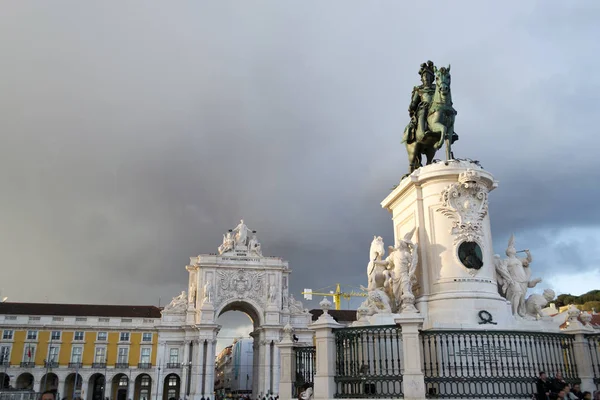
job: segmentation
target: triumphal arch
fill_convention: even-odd
[[[282,339],[284,326],[291,325],[299,342],[312,342],[312,331],[307,329],[312,316],[290,292],[289,283],[291,272],[288,262],[279,257],[264,256],[256,234],[242,219],[237,226],[224,234],[222,243],[218,248],[218,253],[204,254],[191,258],[186,268],[189,273],[188,291],[175,298],[164,310],[160,330],[161,341],[165,346],[183,340],[183,364],[187,367],[182,371],[187,387],[183,389],[189,399],[213,398],[216,344],[220,327],[217,323],[217,317],[228,311],[242,311],[250,317],[254,324],[253,341],[253,366],[252,387],[253,397],[268,394],[279,395],[279,384],[280,358],[277,344]]]

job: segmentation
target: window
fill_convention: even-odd
[[[5,346],[0,346],[0,365],[4,364],[8,364],[8,363],[10,359],[10,346],[4,345]]]
[[[140,363],[145,364],[149,364],[150,362],[150,360],[151,348],[145,347],[141,349],[141,352]]]
[[[142,336],[142,341],[145,342],[152,342],[152,333],[143,333]]]
[[[48,362],[58,362],[59,348],[59,346],[50,346],[48,352]]]
[[[64,321],[64,317],[53,317],[52,320],[55,321]]]
[[[8,315],[3,318],[6,320],[17,320],[17,316],[12,315]]]
[[[27,340],[37,340],[38,334],[38,332],[33,330],[29,330],[28,332],[27,330]]]
[[[130,318],[122,318],[121,321],[123,323],[131,323],[132,321],[132,319]]]
[[[27,319],[30,321],[40,321],[41,319],[41,317],[37,316],[31,316]]]
[[[124,342],[128,342],[130,339],[130,333],[128,332],[121,332],[120,335],[120,341]]]
[[[106,348],[104,347],[96,347],[95,354],[94,362],[97,363],[104,363],[105,361],[106,352]]]
[[[123,387],[128,385],[128,377],[124,375],[120,378],[119,382],[119,386]]]
[[[74,340],[77,341],[83,341],[84,339],[84,332],[82,331],[76,331],[74,334]]]
[[[3,333],[2,339],[5,340],[12,340],[13,338],[14,333],[13,330],[4,330]]]
[[[36,344],[26,343],[24,348],[23,357],[23,361],[26,362],[34,362],[35,358]]]
[[[59,331],[52,331],[51,334],[51,340],[54,341],[59,341],[61,338],[61,332]]]
[[[102,323],[106,323],[110,322],[110,318],[98,318],[98,322]]]
[[[76,317],[75,320],[77,322],[83,322],[87,321],[87,317]]]
[[[107,339],[107,332],[98,332],[97,335],[97,341],[106,341]]]
[[[125,364],[128,363],[128,348],[124,347],[120,347],[118,350],[118,358],[117,363],[121,364]]]
[[[171,348],[170,350],[169,363],[174,364],[180,363],[179,362],[178,357],[179,353],[179,349],[177,348]]]
[[[178,388],[179,382],[179,381],[178,377],[174,375],[170,375],[167,383],[168,389],[168,398],[176,398],[178,391],[177,386]]]
[[[80,346],[74,346],[72,349],[71,358],[71,362],[74,363],[81,363],[82,359],[82,354],[83,348]]]

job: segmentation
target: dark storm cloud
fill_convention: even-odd
[[[363,284],[368,247],[374,233],[392,242],[391,216],[378,205],[406,169],[406,155],[400,144],[411,87],[418,83],[418,64],[428,59],[452,65],[454,102],[458,111],[457,130],[462,137],[455,147],[457,156],[477,159],[500,180],[500,186],[491,196],[491,214],[497,253],[502,253],[511,232],[544,263],[543,277],[565,268],[560,258],[539,256],[553,252],[557,240],[546,232],[585,227],[588,235],[598,235],[596,198],[598,175],[594,115],[600,80],[591,71],[597,60],[595,39],[600,29],[590,17],[598,12],[596,3],[504,3],[458,2],[436,9],[425,3],[344,1],[302,5],[280,1],[243,3],[223,1],[199,4],[84,4],[79,2],[17,3],[6,5],[0,18],[0,133],[3,144],[0,150],[2,287],[11,300],[36,301],[156,303],[161,296],[164,303],[185,287],[188,256],[216,251],[223,233],[241,219],[258,232],[266,254],[287,258],[294,272],[291,284],[296,296],[305,287],[316,289],[334,283]],[[582,270],[598,267],[597,261],[569,256],[570,244],[563,244],[565,256]]]

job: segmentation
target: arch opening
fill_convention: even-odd
[[[253,389],[256,385],[255,378],[258,372],[253,369],[257,365],[258,357],[254,350],[254,337],[261,325],[262,316],[257,307],[245,301],[232,301],[224,306],[218,314],[217,322],[221,327],[217,337],[217,348],[215,364],[215,375],[214,380],[215,396],[223,398],[235,398],[246,395],[253,395]]]
[[[65,380],[63,398],[67,398],[69,400],[77,399],[81,397],[81,392],[82,388],[83,380],[81,375],[77,373],[72,373],[67,376]]]
[[[10,384],[10,377],[7,373],[1,372],[0,373],[0,388],[5,389],[9,388]]]
[[[127,375],[123,373],[119,373],[114,376],[112,380],[111,389],[111,400],[127,400],[129,397],[129,379]]]
[[[178,400],[181,396],[181,379],[176,373],[171,373],[164,378],[163,389],[163,400]]]
[[[87,397],[88,400],[102,400],[106,397],[105,376],[100,373],[96,373],[91,376],[90,377],[88,382]]]
[[[152,378],[147,374],[141,374],[136,377],[135,381],[134,400],[151,400],[152,382]]]
[[[33,390],[34,382],[34,378],[32,374],[28,373],[23,373],[18,376],[16,383],[16,389],[18,389]]]
[[[50,372],[44,375],[43,375],[40,381],[40,389],[39,387],[40,392],[43,392],[49,390],[54,390],[58,391],[58,376],[54,373]]]

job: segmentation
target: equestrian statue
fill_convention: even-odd
[[[436,68],[432,61],[421,64],[419,72],[421,77],[422,85],[414,87],[409,108],[410,123],[405,128],[402,141],[406,146],[410,166],[408,175],[422,166],[422,154],[427,158],[426,165],[431,164],[437,150],[446,144],[446,160],[454,159],[450,145],[458,139],[458,135],[454,131],[454,123],[457,112],[452,106],[450,65],[446,67]]]

